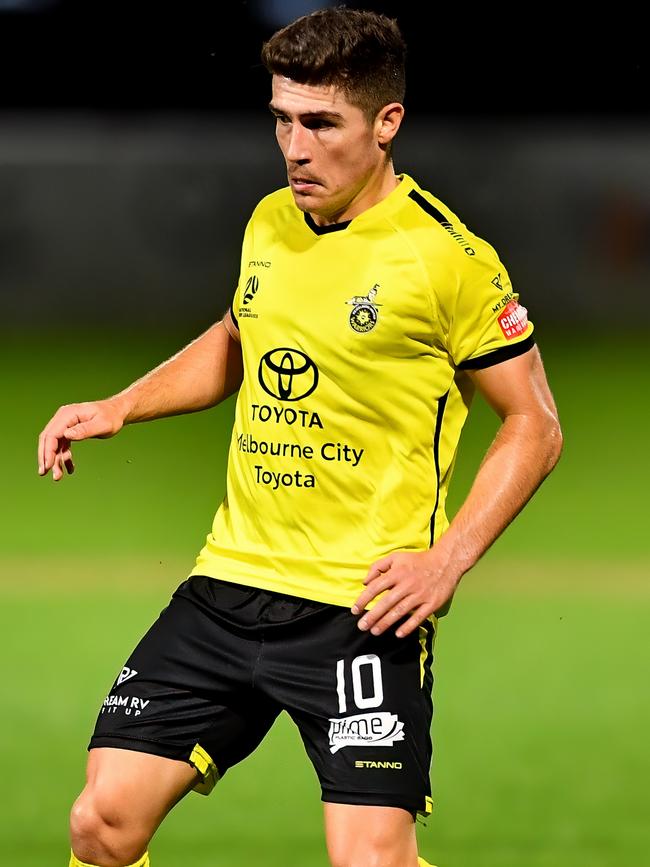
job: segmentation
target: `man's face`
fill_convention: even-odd
[[[315,86],[298,83],[290,79],[273,75],[270,109],[276,118],[276,136],[286,162],[288,178],[296,204],[300,209],[330,219],[342,213],[361,196],[370,179],[378,173],[385,162],[385,152],[379,145],[376,133],[378,126],[371,124],[360,108],[349,103],[342,92],[333,86]]]

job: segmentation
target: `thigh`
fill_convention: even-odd
[[[198,791],[207,794],[227,769],[253,751],[268,731],[280,709],[270,699],[256,694],[252,680],[255,661],[259,654],[260,641],[256,634],[240,634],[219,616],[219,600],[213,596],[219,589],[204,581],[191,580],[183,584],[129,657],[103,702],[89,746],[92,751],[107,748],[132,751],[188,763],[199,771]],[[246,595],[246,589],[224,588],[224,604],[234,594]]]
[[[198,772],[185,762],[172,760],[151,754],[112,748],[96,748],[89,751],[85,788],[77,803],[85,807],[91,807],[98,815],[110,818],[113,823],[123,827],[133,826],[135,831],[149,839],[169,811],[197,782]]]
[[[333,865],[383,864],[387,867],[417,867],[418,863],[415,823],[412,815],[402,808],[324,803],[324,818],[327,848],[330,860]]]
[[[346,609],[333,607],[327,618],[321,616],[296,636],[293,644],[287,642],[275,651],[267,642],[266,651],[267,671],[273,672],[284,684],[279,692],[272,693],[283,704],[298,726],[306,749],[320,779],[323,800],[330,803],[401,808],[409,813],[429,813],[431,809],[430,782],[432,699],[431,701],[434,621],[427,621],[421,629],[402,639],[396,637],[393,630],[377,636],[358,630],[356,618]]]

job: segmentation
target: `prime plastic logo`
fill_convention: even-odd
[[[392,746],[395,742],[404,740],[404,725],[395,714],[388,712],[370,712],[337,719],[330,719],[329,740],[331,753],[334,754],[344,747],[353,746],[366,746],[370,747],[385,746]]]

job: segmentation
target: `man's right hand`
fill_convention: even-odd
[[[124,411],[117,400],[108,399],[96,402],[87,402],[62,406],[57,411],[40,434],[38,446],[38,475],[45,476],[51,468],[54,481],[59,481],[64,475],[64,469],[71,475],[74,471],[74,466],[71,449],[71,443],[89,438],[107,438],[116,434],[123,427],[125,415]]]

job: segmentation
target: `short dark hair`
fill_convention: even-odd
[[[333,85],[343,91],[350,102],[359,107],[372,121],[382,107],[392,102],[403,103],[405,92],[405,70],[406,44],[396,21],[373,11],[336,7],[317,11],[299,18],[275,33],[263,44],[261,58],[268,72],[289,78],[301,84],[320,85]]]

